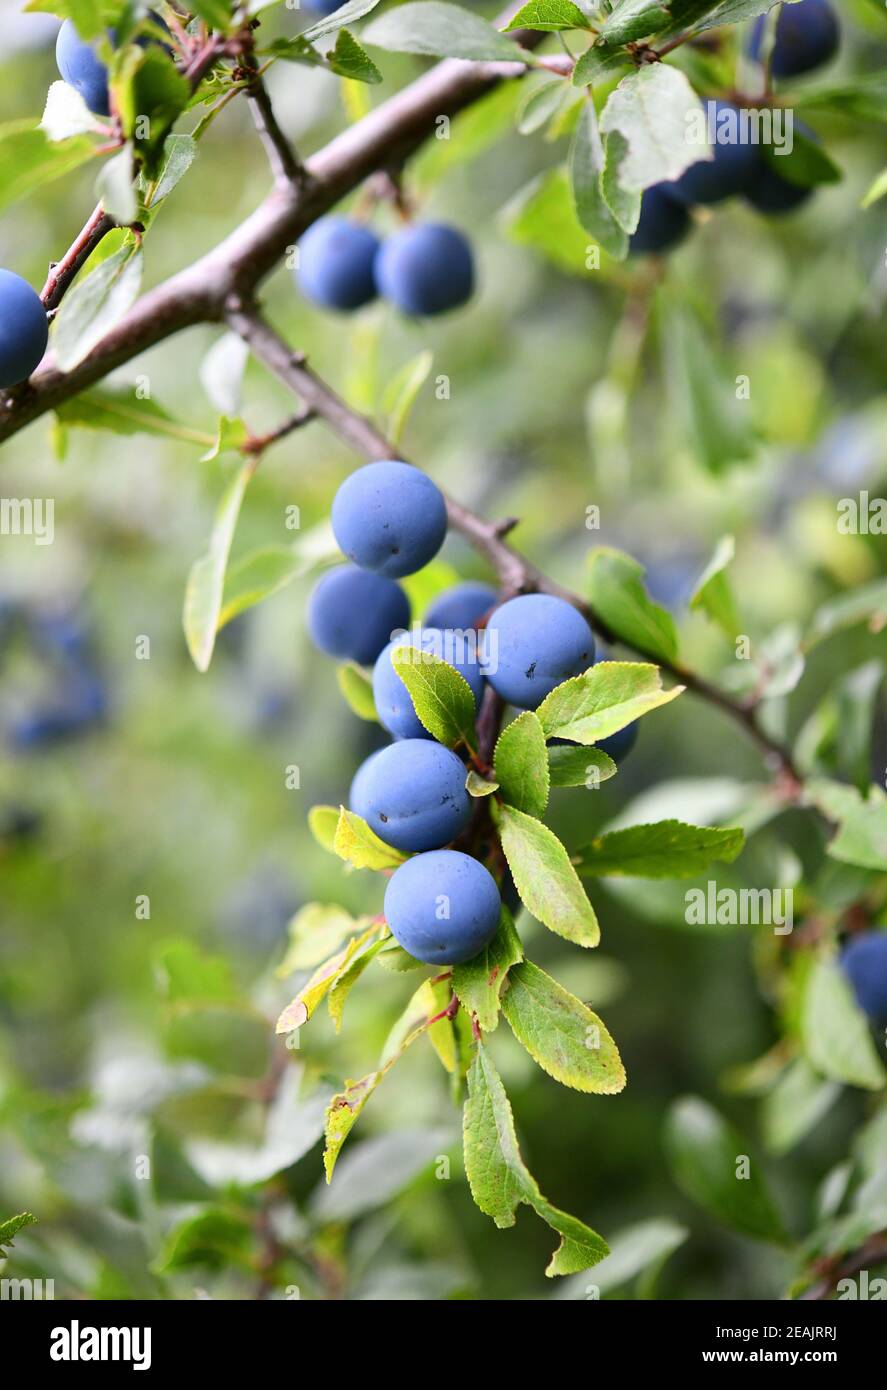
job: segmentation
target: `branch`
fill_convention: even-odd
[[[551,579],[504,539],[502,522],[487,522],[445,494],[450,527],[465,537],[493,568],[506,595],[538,591],[561,597],[580,610],[604,641],[629,646],[635,654],[653,663],[742,726],[783,779],[785,797],[792,800],[799,792],[801,779],[788,748],[770,736],[761,726],[755,709],[742,704],[692,670],[633,643],[624,643],[588,602]],[[318,417],[323,419],[346,445],[371,461],[403,456],[371,420],[352,409],[312,370],[303,353],[294,352],[263,318],[254,304],[235,296],[228,302],[226,318],[230,328],[246,342],[254,355]]]
[[[116,225],[100,203],[95,209],[83,229],[62,258],[51,265],[48,276],[40,295],[47,313],[57,307],[70,284],[97,245]]]
[[[256,73],[246,90],[247,99],[255,125],[266,152],[277,185],[299,184],[305,176],[305,171],[277,121],[268,92],[261,78]]]
[[[114,370],[178,332],[201,323],[222,321],[231,295],[248,298],[305,230],[374,172],[407,159],[434,133],[441,116],[454,116],[506,79],[522,77],[528,69],[520,61],[487,63],[444,60],[336,137],[306,163],[299,185],[277,186],[253,214],[208,254],[146,294],[73,370],[64,374],[53,365],[51,355],[16,398],[0,409],[0,444],[30,422],[98,382]],[[192,79],[210,61],[210,43],[185,73]],[[517,30],[512,36],[526,48],[538,44],[545,35]]]

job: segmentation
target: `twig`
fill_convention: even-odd
[[[106,212],[100,202],[95,209],[80,233],[61,260],[51,265],[48,276],[40,295],[47,312],[55,310],[70,284],[97,245],[117,224]]]
[[[788,748],[769,735],[760,723],[756,709],[739,703],[729,694],[680,663],[673,662],[639,644],[623,642],[588,602],[554,581],[503,539],[500,522],[487,522],[450,497],[446,498],[450,527],[464,536],[488,561],[508,594],[538,591],[561,597],[580,609],[605,641],[629,646],[638,655],[660,667],[674,679],[736,721],[764,753],[773,770],[782,776],[781,790],[787,801],[796,799],[802,782]],[[251,303],[235,296],[228,302],[227,323],[249,346],[254,355],[261,361],[350,447],[371,461],[400,456],[399,452],[370,419],[352,410],[311,368],[302,353],[294,353]]]
[[[299,184],[305,178],[305,171],[277,121],[269,95],[261,78],[255,74],[246,89],[248,103],[259,136],[265,148],[275,181],[279,185]]]
[[[887,1236],[882,1234],[874,1236],[859,1249],[843,1261],[837,1260],[833,1261],[822,1279],[809,1287],[799,1296],[799,1301],[823,1301],[828,1299],[842,1279],[848,1278],[872,1266],[876,1266],[887,1260]]]
[[[273,430],[261,435],[250,435],[241,447],[240,452],[245,455],[259,456],[272,445],[316,418],[314,409],[306,408],[287,419]]]

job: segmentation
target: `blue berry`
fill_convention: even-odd
[[[397,578],[414,573],[434,558],[443,543],[447,527],[446,503],[441,492],[427,475],[410,465],[399,461],[383,461],[366,465],[349,476],[337,491],[332,508],[332,525],[338,543],[345,554],[359,566],[390,578]]]
[[[511,599],[493,612],[483,635],[483,673],[503,699],[521,709],[535,709],[554,688],[569,678],[581,674],[593,663],[595,650],[594,638],[586,621],[576,608],[561,598],[544,594],[529,594]]]
[[[381,244],[371,229],[341,217],[331,216],[319,220],[304,233],[299,244],[298,281],[305,296],[322,307],[343,311],[353,311],[372,301],[377,293],[373,268]]]
[[[395,639],[382,651],[375,665],[373,675],[373,689],[377,713],[382,724],[396,738],[411,738],[428,739],[432,737],[420,722],[406,686],[393,667],[391,659],[392,651],[399,646],[416,645],[447,662],[463,676],[471,688],[475,698],[475,707],[479,707],[484,685],[479,656],[473,642],[467,637],[462,637],[436,629],[424,628],[420,635],[412,634]]]
[[[386,890],[384,908],[387,922],[398,943],[416,959],[435,965],[455,964],[475,957],[496,933],[501,909],[500,891],[487,869],[475,859],[458,851],[441,850],[413,857],[395,871]]]
[[[497,591],[490,585],[477,582],[465,582],[443,592],[433,601],[423,619],[426,627],[464,631],[476,629],[478,623],[498,601]]]
[[[362,665],[371,665],[395,633],[407,627],[410,616],[409,602],[402,588],[394,581],[350,565],[344,565],[328,571],[316,584],[309,598],[307,620],[309,633],[316,646],[327,655],[342,659],[350,659]]]
[[[646,189],[643,194],[639,224],[629,240],[629,254],[655,254],[670,250],[682,241],[690,229],[691,221],[687,208],[669,195],[668,184],[658,184]]]
[[[854,935],[845,946],[840,957],[841,966],[851,984],[860,1008],[875,1022],[887,1021],[887,931],[872,930]]]
[[[38,295],[25,280],[8,270],[0,270],[0,388],[12,386],[28,379],[44,357],[48,341],[48,323],[44,307]]]
[[[376,278],[379,292],[408,315],[423,316],[440,314],[461,306],[471,298],[474,288],[474,265],[470,245],[462,233],[448,226],[428,223],[410,226],[389,239],[382,247],[376,263]]]
[[[466,826],[471,812],[471,800],[465,788],[466,772],[464,765],[454,752],[437,743],[418,739],[406,739],[394,743],[374,754],[359,769],[353,780],[349,796],[350,809],[363,818],[380,838],[397,849],[415,853],[441,847],[451,842]]]

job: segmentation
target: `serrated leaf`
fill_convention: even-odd
[[[503,848],[519,896],[530,913],[555,933],[580,945],[590,947],[598,944],[600,932],[595,913],[564,847],[551,830],[539,821],[508,805],[493,809]]]
[[[531,962],[523,961],[511,969],[502,999],[502,1011],[516,1038],[544,1071],[566,1086],[589,1093],[614,1094],[625,1088],[625,1071],[615,1043],[602,1021],[586,1005]]]
[[[482,776],[472,768],[468,772],[465,783],[465,788],[472,797],[479,798],[489,796],[499,789],[499,784]]]
[[[328,993],[347,972],[355,956],[379,930],[378,925],[372,925],[356,936],[317,969],[295,997],[280,1014],[275,1028],[276,1034],[286,1034],[298,1029],[307,1022]]]
[[[398,867],[408,856],[386,844],[375,833],[363,818],[341,806],[335,835],[334,849],[338,856],[356,868],[380,870]]]
[[[348,1],[331,14],[323,17],[316,21],[303,32],[303,37],[312,43],[343,27],[365,17],[376,8],[381,0],[346,0]]]
[[[546,1269],[547,1276],[575,1273],[590,1267],[609,1253],[606,1243],[599,1235],[581,1222],[552,1206],[542,1195],[537,1183],[527,1169],[519,1149],[511,1107],[498,1073],[486,1049],[480,1043],[468,1075],[468,1098],[464,1105],[463,1128],[465,1168],[472,1196],[477,1206],[502,1229],[514,1225],[518,1205],[527,1204],[562,1237]]]
[[[425,729],[439,742],[451,747],[463,741],[471,747],[475,742],[474,730],[476,711],[474,694],[464,677],[446,662],[430,653],[409,643],[393,648],[391,655],[392,665],[409,692],[417,716]]]
[[[493,1031],[497,1027],[502,991],[510,969],[523,959],[523,949],[508,908],[503,903],[498,929],[491,942],[473,959],[454,966],[452,978],[453,988],[462,1006],[471,1014],[476,1015],[479,1027],[485,1032]]]
[[[600,28],[600,42],[613,45],[629,43],[656,33],[670,24],[671,16],[665,5],[657,0],[618,0]]]
[[[355,662],[348,662],[337,667],[337,680],[342,694],[353,713],[365,721],[379,722],[371,682],[364,671]]]
[[[552,746],[548,750],[550,785],[554,787],[569,787],[584,786],[588,789],[596,789],[602,781],[607,780],[617,773],[617,765],[611,757],[598,748],[583,746]]]
[[[700,827],[685,824],[677,820],[666,820],[654,824],[633,826],[603,834],[582,848],[575,857],[580,876],[624,875],[647,878],[692,878],[705,871],[713,861],[733,862],[744,846],[743,830]]]
[[[339,905],[314,902],[304,905],[288,924],[289,944],[283,960],[276,970],[276,976],[282,979],[299,970],[311,969],[326,960],[339,949],[347,938],[365,929],[371,919],[365,916],[355,918]],[[339,812],[333,808],[327,808],[332,811],[337,822]]]
[[[684,1191],[714,1216],[745,1235],[782,1244],[786,1238],[782,1223],[756,1162],[751,1160],[745,1140],[731,1128],[716,1110],[699,1098],[687,1097],[672,1106],[666,1121],[664,1145],[675,1179]]]
[[[415,970],[426,968],[425,964],[413,957],[395,942],[389,941],[380,952],[377,958],[379,964],[396,974],[410,973]]]
[[[547,808],[549,791],[549,766],[545,735],[541,722],[533,711],[525,711],[502,731],[496,743],[494,754],[494,770],[504,801],[531,816],[541,817]]]
[[[379,84],[382,80],[382,75],[378,68],[363,48],[346,28],[338,31],[335,46],[326,55],[327,63],[332,72],[347,79],[368,84]]]
[[[623,190],[640,192],[661,180],[677,179],[685,169],[702,158],[711,158],[711,149],[687,139],[690,123],[694,115],[704,128],[704,108],[686,76],[677,68],[665,63],[645,64],[623,79],[610,95],[600,117],[600,129],[603,134],[620,133],[628,147],[620,161],[618,179]]]
[[[391,51],[435,57],[449,57],[480,61],[526,61],[528,56],[516,45],[479,16],[457,5],[438,0],[420,0],[420,3],[406,3],[371,22],[361,33],[364,43]]]
[[[801,1037],[805,1054],[813,1067],[823,1076],[866,1089],[880,1090],[887,1080],[887,1074],[873,1044],[865,1016],[857,1005],[850,985],[836,961],[822,956],[814,965],[806,984],[801,1015]]]
[[[160,166],[155,180],[146,184],[145,205],[153,210],[166,199],[190,168],[197,154],[198,147],[196,142],[189,134],[175,133],[167,136],[164,142]],[[223,413],[237,413],[227,410]]]
[[[20,1231],[37,1222],[37,1218],[31,1212],[22,1212],[0,1223],[0,1257],[2,1257],[4,1247],[11,1247],[15,1237]]]
[[[126,241],[113,255],[102,261],[82,280],[78,281],[65,297],[54,322],[52,342],[58,366],[64,371],[70,371],[84,359],[95,345],[123,318],[137,298],[142,280],[143,259],[140,247],[134,239]]]
[[[618,638],[655,659],[672,662],[677,658],[678,646],[677,630],[671,614],[651,600],[643,585],[644,567],[622,551],[607,547],[598,547],[590,555],[589,594],[594,609]]]
[[[251,461],[242,467],[228,485],[218,506],[207,552],[191,567],[186,587],[183,615],[183,626],[190,655],[198,671],[205,673],[209,668],[214,648],[222,602],[226,567],[243,498],[255,466]]]
[[[591,86],[602,80],[606,80],[621,68],[631,66],[631,59],[626,51],[603,48],[595,43],[579,56],[572,72],[572,84],[577,87]]]
[[[607,662],[597,663],[580,676],[569,678],[547,696],[536,712],[547,738],[564,738],[574,743],[593,744],[627,726],[645,714],[668,703],[683,692],[684,687],[678,686],[666,691],[662,689],[660,671],[657,666],[642,662]]]
[[[314,837],[321,846],[331,852],[335,852],[335,839],[339,821],[340,812],[338,807],[318,805],[311,808],[307,817],[309,828]]]
[[[734,598],[726,571],[735,556],[735,542],[733,537],[728,535],[718,542],[714,554],[699,579],[689,601],[690,610],[703,611],[732,639],[738,631],[739,621]]]
[[[591,27],[589,19],[581,9],[570,0],[528,0],[511,18],[502,30],[507,33],[521,28],[541,32],[552,32],[575,29],[587,30]]]
[[[606,161],[593,103],[589,100],[583,104],[572,142],[569,165],[571,190],[577,218],[582,227],[615,259],[624,259],[628,249],[628,237],[605,199],[601,181]]]
[[[348,996],[368,966],[386,944],[383,939],[370,944],[352,958],[337,975],[328,995],[327,1002],[330,1016],[333,1020],[337,1033],[341,1030],[344,1009]]]
[[[404,365],[387,386],[382,399],[382,408],[385,418],[385,437],[395,444],[399,442],[417,396],[428,377],[433,363],[433,352],[424,350]]]

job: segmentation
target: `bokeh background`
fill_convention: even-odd
[[[340,1036],[320,1010],[305,1033],[269,1127],[264,1079],[273,1061],[273,1020],[295,983],[276,978],[290,916],[309,900],[377,911],[384,885],[370,874],[349,874],[308,833],[308,807],[344,799],[354,768],[382,739],[341,701],[333,666],[310,648],[304,626],[309,573],[225,629],[208,675],[194,671],[181,630],[183,588],[236,459],[200,460],[219,413],[201,381],[219,331],[193,330],[120,371],[122,383],[146,373],[152,396],[199,438],[124,437],[36,424],[3,448],[3,496],[55,498],[54,545],[3,536],[0,593],[4,635],[0,684],[0,1216],[29,1208],[39,1223],[17,1239],[13,1271],[56,1279],[56,1297],[256,1297],[269,1238],[285,1247],[275,1297],[298,1285],[302,1297],[524,1299],[584,1297],[589,1275],[553,1286],[542,1276],[552,1234],[525,1209],[513,1230],[500,1232],[472,1206],[460,1164],[458,1114],[431,1048],[414,1047],[367,1106],[330,1190],[323,1189],[317,1122],[323,1099],[370,1068],[416,980],[373,969],[351,996]],[[547,253],[520,213],[567,145],[513,132],[517,92],[503,92],[415,163],[406,185],[423,212],[464,227],[477,249],[481,289],[469,308],[445,320],[413,325],[378,305],[345,322],[310,309],[283,268],[264,287],[268,314],[353,404],[374,410],[399,368],[426,348],[435,358],[403,438],[407,454],[478,512],[522,517],[517,544],[566,585],[582,590],[589,549],[600,541],[628,550],[647,566],[650,591],[678,615],[689,661],[735,688],[767,670],[769,727],[791,737],[837,708],[832,770],[864,781],[885,659],[885,634],[849,627],[812,648],[797,686],[785,656],[821,601],[887,574],[884,538],[838,533],[836,499],[887,487],[886,201],[859,208],[884,159],[883,123],[826,109],[804,112],[845,174],[791,218],[770,222],[735,204],[705,219],[671,260],[658,292],[644,264],[573,276],[554,263],[570,231],[552,225]],[[729,1233],[680,1194],[662,1153],[662,1121],[675,1098],[691,1091],[713,1101],[748,1134],[797,1237],[810,1229],[821,1181],[844,1156],[876,1102],[848,1089],[787,1153],[765,1097],[739,1092],[740,1071],[779,1039],[779,1000],[768,983],[772,937],[683,925],[681,884],[593,885],[604,940],[587,956],[524,919],[527,952],[602,1014],[625,1059],[630,1085],[619,1098],[579,1096],[542,1075],[501,1027],[491,1043],[514,1106],[525,1156],[547,1196],[606,1235],[653,1220],[676,1249],[656,1285],[660,1297],[742,1299],[780,1296],[794,1268],[788,1255]],[[765,772],[757,751],[721,716],[688,695],[646,719],[634,755],[602,790],[557,793],[551,824],[574,847],[603,825],[673,814],[702,823],[762,823],[724,882],[776,886],[819,871],[823,834],[802,815],[758,816]],[[148,284],[158,282],[218,241],[268,191],[268,172],[245,110],[230,105],[146,241]],[[299,507],[302,535],[324,524],[334,490],[356,461],[317,425],[268,452],[245,500],[233,555],[291,540],[286,509]],[[95,171],[86,168],[35,194],[0,221],[0,262],[39,285],[93,207]],[[324,73],[279,64],[268,78],[281,123],[304,153],[320,146],[356,109],[423,64],[382,54],[387,88],[355,92]],[[0,30],[0,120],[38,117],[54,71],[54,21],[4,5]],[[686,603],[719,537],[737,537],[733,579],[757,674],[738,668],[731,643]],[[753,378],[734,458],[700,440],[688,404],[714,371]],[[885,67],[887,31],[881,5],[841,3],[846,40],[830,81]],[[256,431],[276,425],[292,405],[259,367],[247,367],[242,413]],[[453,537],[416,595],[486,571]],[[211,1009],[176,1008],[190,970],[203,993],[228,970]],[[684,315],[706,348],[680,356]],[[80,710],[82,729],[65,733],[65,706]],[[284,33],[300,21],[286,12],[269,22]],[[590,505],[600,507],[600,531],[585,527]],[[631,1297],[633,1280],[606,1291]]]

